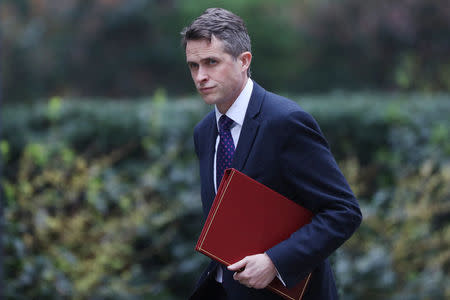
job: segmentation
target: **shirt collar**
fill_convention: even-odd
[[[244,120],[247,108],[249,103],[253,88],[253,81],[249,78],[244,88],[238,97],[231,106],[225,114],[237,124],[241,126],[243,125]],[[222,115],[216,105],[215,110],[217,125],[219,128],[218,121]]]

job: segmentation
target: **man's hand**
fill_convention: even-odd
[[[248,256],[241,260],[227,267],[231,271],[236,271],[233,276],[234,279],[238,281],[242,284],[250,288],[261,289],[265,288],[275,277],[277,275],[277,271],[273,263],[267,254],[263,253],[264,254],[260,254]],[[243,271],[239,272],[240,269],[244,269]]]

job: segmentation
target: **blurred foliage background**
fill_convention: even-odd
[[[304,0],[186,1],[126,0],[2,0],[0,6],[2,99],[0,152],[1,158],[3,273],[2,299],[186,299],[207,259],[193,250],[202,225],[197,163],[193,149],[192,132],[194,125],[210,110],[195,93],[184,59],[184,53],[179,41],[179,31],[208,7],[225,7],[242,16],[247,24],[253,43],[252,77],[268,89],[290,96],[318,120],[342,169],[359,199],[365,219],[361,228],[332,258],[341,299],[450,299],[450,84],[450,6],[442,0],[355,1]]]
[[[246,21],[253,44],[253,74],[257,81],[278,91],[307,92],[327,91],[337,89],[365,89],[438,91],[450,89],[450,10],[447,0],[371,0],[367,1],[351,0],[332,1],[328,0],[277,0],[178,1],[136,0],[67,0],[57,1],[35,0],[3,0],[0,4],[0,26],[2,33],[2,69],[5,101],[37,99],[54,96],[104,96],[117,98],[147,96],[163,86],[173,96],[193,93],[191,82],[184,67],[184,53],[179,40],[179,32],[208,6],[221,6],[238,13]]]

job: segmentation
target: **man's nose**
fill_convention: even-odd
[[[195,78],[198,83],[201,83],[207,81],[208,77],[208,75],[204,68],[200,67],[199,66],[198,71],[196,75],[196,78]]]

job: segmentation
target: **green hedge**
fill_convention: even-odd
[[[198,170],[192,142],[192,128],[210,108],[197,99],[176,99],[168,102],[163,92],[157,92],[154,97],[131,102],[126,101],[64,99],[55,98],[28,106],[13,105],[2,108],[2,139],[0,145],[3,161],[2,185],[5,205],[4,228],[5,299],[185,299],[207,259],[193,250],[201,225],[201,215]],[[342,299],[442,299],[450,296],[448,284],[450,261],[450,200],[450,100],[449,95],[336,93],[322,96],[303,96],[298,102],[318,120],[342,169],[360,200],[364,216],[362,227],[332,258]]]

